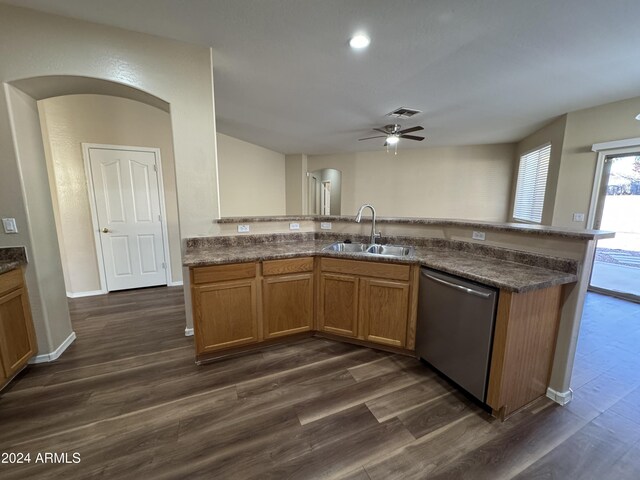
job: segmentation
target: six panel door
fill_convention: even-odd
[[[108,291],[167,284],[165,259],[156,158],[155,152],[99,148],[91,147],[89,151],[92,180],[105,273]]]

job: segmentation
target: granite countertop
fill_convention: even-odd
[[[324,239],[318,240],[302,239],[294,242],[262,243],[235,245],[187,245],[186,253],[183,259],[183,265],[190,267],[289,258],[304,256],[322,256],[392,263],[418,264],[512,292],[524,292],[578,281],[575,273],[534,266],[503,259],[474,254],[463,250],[438,246],[416,246],[414,255],[404,258],[376,256],[361,253],[327,252],[321,250],[333,241]]]
[[[26,251],[24,247],[0,247],[0,274],[16,269],[27,263]]]
[[[2,274],[20,267],[22,264],[22,262],[16,261],[4,261],[0,260],[0,274]]]

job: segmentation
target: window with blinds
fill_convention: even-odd
[[[551,144],[547,144],[521,156],[520,161],[517,181],[513,215],[514,219],[538,223],[541,223],[544,202],[551,148]]]

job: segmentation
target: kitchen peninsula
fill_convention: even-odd
[[[596,240],[614,235],[608,232],[567,230],[548,227],[436,219],[396,218],[377,219],[382,232],[380,243],[414,246],[413,254],[401,257],[327,251],[325,247],[337,241],[368,242],[369,222],[355,223],[353,217],[284,217],[230,218],[218,220],[216,236],[186,239],[183,263],[188,270],[195,327],[197,360],[202,361],[302,336],[316,335],[414,355],[419,268],[424,266],[500,289],[487,402],[497,416],[505,417],[544,393],[562,404],[570,400],[569,382],[575,346],[574,332],[578,328]],[[249,225],[250,233],[237,235],[238,225]]]

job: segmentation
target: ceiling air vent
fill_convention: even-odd
[[[421,111],[405,107],[401,107],[387,114],[387,116],[402,119],[410,118],[415,115],[421,113]]]

